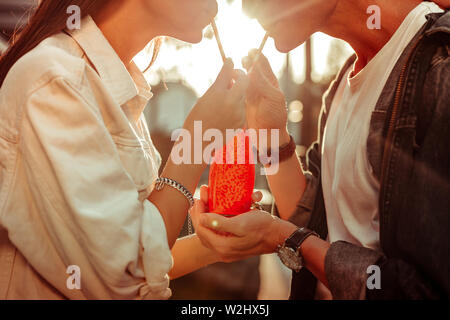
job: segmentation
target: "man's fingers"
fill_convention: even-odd
[[[221,258],[227,262],[244,259],[248,256],[254,255],[251,250],[253,246],[252,244],[243,240],[242,238],[234,236],[226,236],[222,235],[215,230],[200,225],[196,231],[203,245],[217,252],[221,255]]]
[[[252,72],[252,83],[253,89],[257,90],[260,95],[268,99],[277,103],[284,103],[284,96],[282,92],[281,92],[279,88],[273,86],[267,78],[261,71],[259,68]]]
[[[284,103],[284,96],[280,90],[277,79],[273,72],[267,59],[265,56],[261,55],[257,63],[249,75],[250,79],[250,88],[247,93],[247,99],[251,100],[258,96],[266,98],[274,102],[279,103]],[[252,67],[256,53],[255,49],[249,52],[249,57],[243,59],[243,65],[247,70]]]
[[[247,56],[242,59],[242,65],[248,72],[250,68],[251,68],[253,60],[249,57]]]
[[[258,191],[252,194],[252,201],[254,202],[258,202],[262,200],[263,196],[263,194],[259,191]]]
[[[263,55],[261,55],[257,62],[255,66],[255,68],[259,69],[274,87],[279,88],[279,84],[278,79],[274,73],[270,64],[267,58]]]
[[[253,49],[249,51],[248,57],[244,58],[242,61],[244,68],[248,71],[253,71],[258,68],[267,78],[274,87],[279,88],[278,80],[272,69],[272,68],[266,56],[262,54],[258,57],[256,56],[258,51],[257,49]],[[255,66],[253,70],[249,69],[253,67],[251,66]],[[255,60],[257,57],[258,59],[255,63]]]

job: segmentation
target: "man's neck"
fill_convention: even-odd
[[[399,27],[408,14],[422,1],[420,0],[404,0],[400,1],[382,0],[340,0],[328,24],[322,28],[322,31],[330,35],[344,40],[350,44],[355,51],[358,57],[355,67],[354,73],[356,74],[363,69],[372,58],[382,49]],[[366,24],[371,14],[367,14],[367,9],[372,5],[377,5],[380,9],[381,29],[376,29],[370,30]]]

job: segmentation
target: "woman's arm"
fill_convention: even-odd
[[[219,257],[213,250],[209,249],[203,245],[197,235],[194,234],[177,240],[172,249],[172,254],[174,261],[173,267],[169,274],[170,280],[176,279],[190,273],[209,265],[220,261]]]
[[[191,112],[186,120],[183,128],[188,141],[178,140],[161,175],[163,177],[175,180],[186,188],[193,194],[203,172],[207,165],[203,157],[203,131],[210,129],[215,129],[221,131],[225,137],[225,129],[234,129],[242,127],[245,117],[245,110],[244,97],[248,84],[246,75],[241,71],[234,70],[232,60],[227,60],[215,83],[198,102]],[[166,228],[168,241],[170,248],[174,245],[185,220],[189,207],[189,203],[182,193],[170,187],[164,187],[161,191],[154,190],[148,198],[159,210],[164,220]],[[175,164],[173,154],[181,151],[176,148],[181,142],[188,149],[181,152],[189,152],[189,163]],[[230,89],[231,80],[235,81]]]

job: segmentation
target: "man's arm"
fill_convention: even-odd
[[[268,183],[276,204],[279,214],[282,219],[287,220],[291,218],[306,188],[306,179],[303,173],[299,158],[295,152],[290,158],[280,163],[276,174],[268,175],[267,176]],[[305,223],[308,221],[305,218]]]

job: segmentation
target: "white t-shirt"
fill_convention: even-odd
[[[340,85],[333,101],[325,129],[322,153],[322,180],[330,242],[342,240],[379,251],[379,212],[378,203],[380,187],[369,162],[366,148],[369,131],[371,115],[388,78],[401,54],[426,21],[425,16],[430,13],[442,11],[435,3],[425,2],[418,5],[406,18],[387,44],[382,49],[367,65],[363,70],[353,77],[350,76],[353,67],[347,73]]]

